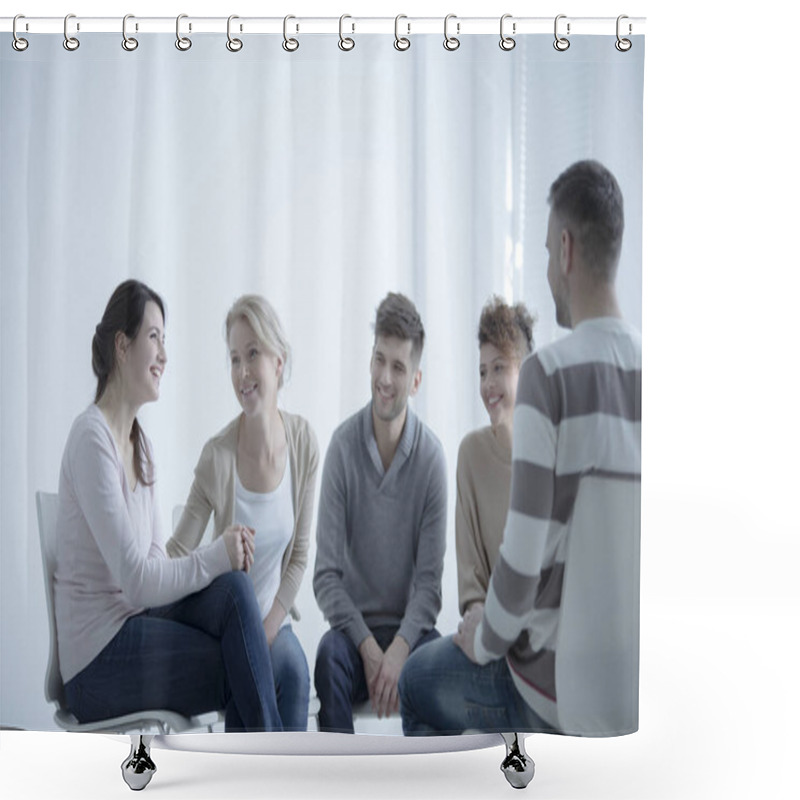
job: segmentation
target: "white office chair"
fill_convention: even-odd
[[[73,732],[104,732],[130,735],[152,733],[179,733],[197,729],[212,730],[212,726],[221,718],[219,712],[211,712],[193,717],[187,717],[172,711],[160,709],[143,711],[89,723],[80,723],[66,707],[65,697],[59,662],[53,593],[53,583],[56,555],[55,527],[58,508],[58,495],[52,493],[36,492],[36,502],[50,636],[49,658],[45,681],[45,696],[47,701],[56,705],[54,720],[62,729]]]

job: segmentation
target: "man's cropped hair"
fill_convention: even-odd
[[[389,293],[380,304],[377,309],[374,327],[375,337],[394,337],[412,343],[411,357],[415,367],[419,366],[424,343],[424,328],[419,314],[413,303],[406,297],[399,293]]]
[[[575,163],[564,171],[552,184],[548,199],[552,212],[557,216],[559,223],[571,233],[586,265],[595,273],[598,279],[609,281],[614,279],[621,248],[624,225],[623,196],[614,175],[604,166],[595,160],[583,160]]]

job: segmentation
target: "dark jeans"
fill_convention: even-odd
[[[270,654],[251,580],[245,572],[229,572],[217,578],[205,589],[169,605],[150,609],[127,620],[113,639],[89,665],[65,685],[67,705],[80,722],[88,722],[149,709],[167,709],[189,716],[209,711],[225,709],[225,731],[269,731],[282,729],[276,702],[275,687]]]
[[[350,733],[354,732],[352,708],[356,704],[366,701],[369,696],[362,660],[357,648],[346,634],[331,629],[323,635],[318,647],[315,670],[315,686],[320,703],[319,726],[321,731]],[[398,626],[381,626],[370,631],[384,652],[394,639],[398,630]],[[414,650],[427,642],[437,639],[441,635],[434,629],[422,636],[415,646]]]
[[[308,665],[301,645],[290,625],[284,625],[279,631],[270,648],[270,652],[275,682],[277,706],[284,731],[306,731],[308,726],[310,683]]]
[[[399,682],[402,721],[405,735],[426,735],[459,734],[467,730],[507,733],[542,732],[555,732],[553,728],[531,709],[517,690],[505,659],[494,661],[482,666],[472,663],[448,635],[417,651],[405,664]]]

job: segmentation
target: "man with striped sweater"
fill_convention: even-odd
[[[638,728],[638,677],[641,424],[641,337],[621,316],[614,286],[624,227],[622,194],[612,173],[595,161],[573,163],[551,186],[547,236],[548,276],[559,325],[572,330],[570,335],[528,357],[521,368],[514,414],[511,501],[498,561],[492,575],[485,607],[468,610],[457,634],[422,647],[407,662],[399,684],[405,734],[460,733],[468,729],[506,732],[549,731],[592,736],[620,735]]]

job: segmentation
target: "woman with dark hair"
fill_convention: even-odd
[[[181,559],[168,559],[155,500],[155,473],[151,446],[136,418],[140,406],[158,399],[160,382],[167,360],[164,345],[164,304],[157,294],[139,281],[127,280],[115,289],[92,342],[92,366],[97,379],[96,399],[73,423],[62,460],[56,529],[57,547],[54,592],[58,648],[67,706],[81,723],[156,708],[169,709],[188,716],[224,708],[226,730],[280,730],[267,644],[250,578],[245,574],[254,561],[253,534],[242,526],[231,525],[215,542]]]
[[[521,362],[532,351],[534,319],[522,302],[511,307],[496,295],[483,308],[478,326],[480,394],[490,419],[490,425],[471,432],[461,441],[457,463],[456,550],[458,573],[459,608],[462,616],[472,604],[483,604],[502,540],[510,497],[513,414]]]
[[[236,521],[254,532],[259,558],[250,572],[270,650],[278,709],[284,730],[303,731],[307,730],[310,686],[308,665],[301,645],[291,627],[290,613],[297,615],[292,607],[306,569],[318,458],[317,438],[305,418],[278,408],[278,396],[291,367],[290,347],[277,313],[265,298],[259,295],[245,295],[236,300],[228,313],[225,325],[232,387],[242,412],[205,444],[195,470],[195,478],[183,513],[166,550],[173,557],[187,556],[199,546],[211,514],[214,518],[214,540]]]

